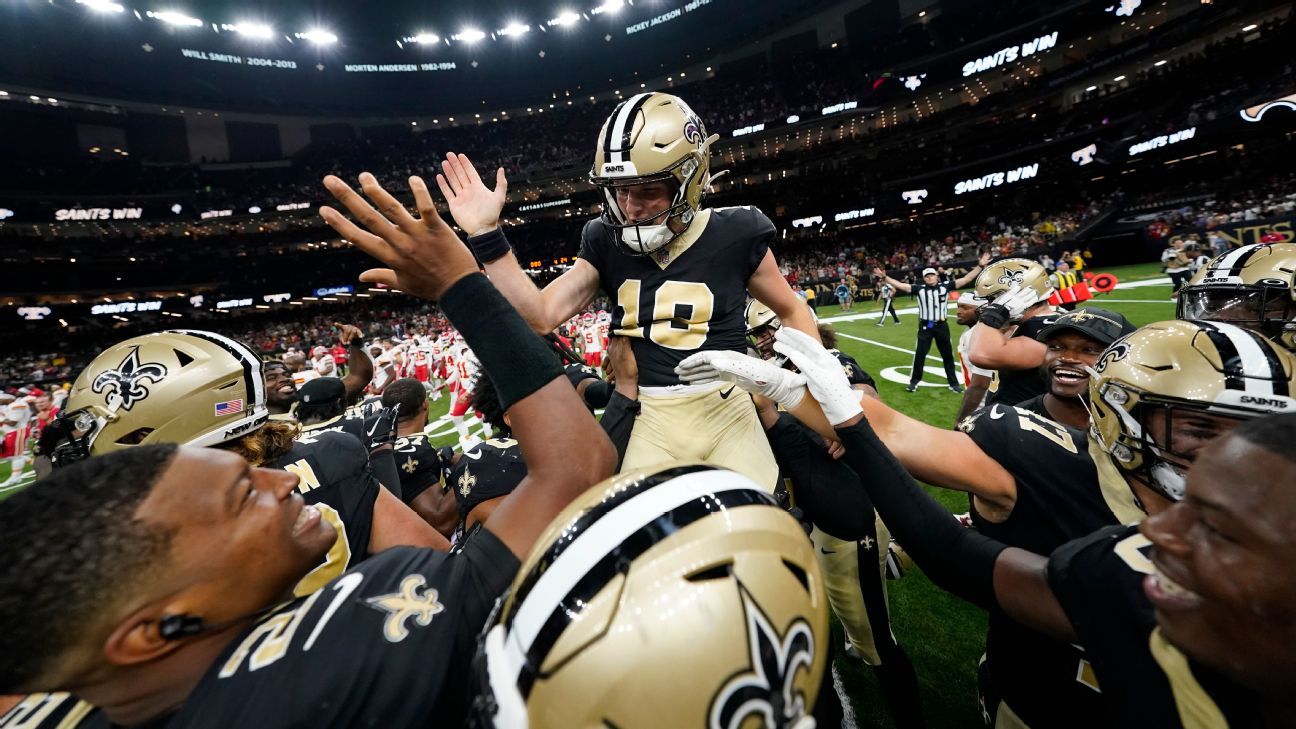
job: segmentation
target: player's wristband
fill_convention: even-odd
[[[1007,545],[968,529],[957,523],[950,513],[925,492],[879,439],[864,418],[858,424],[836,430],[846,451],[843,460],[858,474],[868,476],[861,479],[876,509],[895,537],[934,583],[961,598],[987,609],[997,604],[993,582],[995,562]]]
[[[474,253],[479,262],[483,264],[493,261],[509,253],[511,248],[501,225],[491,230],[468,238],[468,244]]]
[[[560,361],[546,342],[534,333],[514,308],[482,273],[473,273],[461,279],[442,295],[439,303],[446,316],[459,330],[495,385],[503,411],[507,410],[514,404],[564,374]]]

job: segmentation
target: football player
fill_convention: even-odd
[[[1263,337],[1231,325],[1172,321],[1149,325],[1115,342],[1101,357],[1088,386],[1096,436],[1090,437],[1025,410],[997,405],[987,407],[952,431],[936,428],[897,412],[875,398],[856,398],[877,435],[912,474],[930,484],[971,493],[971,519],[981,532],[1002,542],[1041,554],[1105,526],[1139,521],[1147,511],[1182,497],[1182,477],[1203,445],[1241,421],[1296,407],[1296,358]],[[1051,724],[1060,716],[1091,726],[1106,722],[1082,654],[1065,642],[1053,641],[997,610],[991,612],[985,670],[978,683],[990,718],[997,724],[1020,720],[1031,726]],[[780,331],[778,337],[797,339],[793,333]]]
[[[1087,431],[1090,425],[1089,390],[1090,373],[1107,347],[1122,337],[1135,331],[1136,327],[1122,314],[1094,307],[1087,307],[1060,316],[1053,323],[1038,332],[1037,339],[1046,346],[1045,358],[1040,368],[1040,376],[1046,383],[1047,391],[1015,406],[1078,430]]]
[[[885,583],[885,567],[890,539],[888,530],[866,503],[856,504],[846,514],[826,507],[814,498],[823,488],[846,488],[860,476],[833,457],[841,454],[832,444],[785,412],[780,414],[771,399],[756,398],[758,413],[784,478],[791,484],[793,501],[815,525],[812,535],[831,607],[845,629],[848,652],[874,668],[894,724],[903,728],[923,726],[916,675],[910,659],[891,633]],[[762,358],[791,369],[792,365],[772,349],[781,321],[766,307],[755,299],[748,304],[746,316],[749,341]],[[876,383],[853,358],[835,349],[836,336],[830,325],[819,324],[819,333],[825,347],[839,362],[853,388],[862,394],[877,398]],[[681,363],[682,368],[708,356],[700,353]]]
[[[340,537],[327,562],[302,588],[303,594],[335,576],[349,564],[393,546],[405,544],[449,548],[446,541],[375,479],[365,447],[349,434],[326,432],[300,437],[298,424],[269,420],[260,357],[243,343],[210,332],[178,329],[128,339],[100,353],[76,379],[63,416],[65,441],[54,448],[51,459],[58,468],[91,456],[158,443],[212,446],[235,452],[254,467],[284,468],[300,476],[298,486],[307,504],[313,505],[327,521],[334,522]]]
[[[392,452],[396,437],[397,411],[382,410],[366,417],[359,409],[344,406],[345,386],[339,378],[322,376],[307,383],[299,391],[299,401],[295,414],[302,428],[297,438],[314,439],[324,432],[346,433],[354,437],[366,448],[375,477],[398,498],[404,499],[400,487],[402,482]]]
[[[428,418],[427,393],[418,380],[406,378],[391,383],[383,393],[382,402],[385,408],[398,408],[401,414],[397,424],[397,439],[395,444],[394,455],[400,475],[402,499],[416,512],[448,539],[453,535],[458,519],[454,496],[448,492],[443,481],[444,457],[429,443],[425,430]]]
[[[812,342],[786,337],[781,348],[807,374],[807,386],[837,429],[850,465],[875,477],[863,481],[870,495],[915,560],[937,584],[974,603],[996,610],[1057,640],[1082,645],[1093,669],[1085,677],[1096,682],[1111,720],[1098,724],[1128,727],[1250,727],[1286,725],[1291,716],[1296,616],[1296,496],[1288,486],[1296,477],[1296,463],[1290,445],[1296,434],[1296,403],[1289,403],[1284,414],[1252,418],[1201,448],[1185,485],[1171,500],[1147,501],[1149,516],[1141,525],[1113,526],[1065,544],[1045,556],[952,524],[945,509],[925,493],[876,436],[835,362]],[[1095,425],[1098,433],[1114,430],[1135,459],[1157,458],[1146,438],[1125,432],[1134,423],[1147,423],[1136,411],[1153,403],[1118,380],[1107,383],[1107,397],[1117,389],[1131,396]],[[1053,715],[1049,725],[1073,722],[1072,714]],[[1201,379],[1201,370],[1180,374],[1184,381]]]
[[[1035,338],[1040,330],[1054,321],[1057,312],[1048,299],[1055,293],[1047,271],[1040,263],[1028,259],[1010,258],[996,261],[985,267],[976,278],[975,293],[987,302],[978,309],[978,324],[973,328],[967,351],[969,361],[975,366],[996,372],[987,399],[987,404],[1013,405],[1045,392],[1045,385],[1039,374],[1046,347]]]
[[[956,323],[966,328],[957,342],[956,351],[963,374],[964,394],[954,422],[959,423],[967,416],[982,407],[994,376],[994,371],[978,367],[969,361],[967,354],[973,330],[978,321],[979,307],[987,303],[973,292],[963,292],[956,303]]]
[[[1182,319],[1229,322],[1256,331],[1296,352],[1296,243],[1273,243],[1241,246],[1214,258],[1205,266],[1178,293],[1177,316]]]
[[[6,481],[0,483],[0,489],[12,486],[21,481],[28,457],[28,438],[30,434],[31,407],[25,395],[16,397],[9,393],[3,393],[9,402],[0,404],[0,420],[13,438],[13,455],[10,459],[11,472]]]
[[[284,420],[293,420],[292,409],[296,403],[298,383],[295,376],[304,364],[306,358],[286,355],[282,361],[272,361],[265,363],[263,370],[265,379],[264,386],[267,406],[271,419]],[[365,353],[360,329],[334,322],[333,326],[337,329],[340,343],[348,348],[349,356],[347,368],[348,372],[343,381],[346,386],[348,404],[358,398],[373,375],[373,363]]]
[[[697,458],[738,470],[774,490],[777,468],[751,401],[718,384],[691,387],[682,382],[673,368],[693,351],[744,350],[743,310],[748,293],[772,308],[785,324],[815,335],[814,321],[780,273],[769,244],[777,232],[770,220],[755,207],[704,208],[702,203],[712,179],[709,148],[719,136],[708,136],[702,123],[684,101],[669,94],[647,91],[618,104],[599,134],[589,181],[604,194],[604,213],[584,227],[575,265],[540,291],[514,258],[499,223],[507,186],[503,168],[497,170],[495,191],[487,189],[466,156],[450,154],[437,180],[457,224],[470,235],[469,242],[493,281],[539,333],[547,334],[602,292],[615,304],[614,333],[632,338],[639,368],[641,409],[621,468],[628,469],[678,458]]]

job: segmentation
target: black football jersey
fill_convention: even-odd
[[[427,436],[422,434],[397,437],[393,454],[400,477],[402,499],[407,504],[429,488],[440,485],[442,473],[441,465],[436,449],[429,444]]]
[[[744,313],[747,296],[747,283],[763,258],[777,232],[771,221],[753,206],[710,209],[706,227],[692,244],[681,249],[678,241],[657,254],[635,256],[623,252],[613,241],[614,232],[598,219],[587,222],[583,230],[579,256],[592,264],[599,274],[601,291],[616,305],[613,314],[614,334],[632,337],[632,348],[638,364],[640,386],[660,387],[682,384],[674,370],[681,360],[698,350],[727,350],[744,352],[747,346]],[[675,255],[663,268],[658,262],[660,255]]]
[[[310,437],[325,432],[331,432],[346,433],[353,436],[366,446],[368,442],[365,430],[365,421],[359,416],[359,411],[348,410],[345,414],[314,424],[301,426],[301,437]]]
[[[1142,517],[1125,482],[1115,472],[1107,454],[1091,451],[1087,435],[1021,408],[992,404],[962,422],[959,427],[984,451],[1015,477],[1017,496],[1012,511],[1003,522],[990,522],[973,505],[969,514],[980,532],[1000,542],[1040,554],[1049,554],[1060,545],[1108,526],[1137,520]],[[1099,691],[1082,650],[1062,641],[1057,641],[1015,622],[998,609],[989,614],[986,675],[996,693],[1030,726],[1103,726],[1109,723]]]
[[[1023,401],[1016,404],[1015,407],[1032,412],[1046,419],[1053,420],[1044,403],[1045,393],[1036,396]]]
[[[1133,526],[1114,526],[1066,544],[1051,554],[1048,567],[1048,582],[1070,620],[1093,666],[1114,721],[1108,725],[1144,729],[1152,727],[1257,727],[1265,725],[1258,714],[1259,700],[1253,693],[1189,659],[1162,636],[1156,625],[1155,612],[1143,589],[1144,577],[1154,571],[1148,553],[1150,542]]]
[[[519,560],[489,531],[477,528],[451,553],[408,547],[394,548],[375,555],[313,593],[280,607],[230,643],[167,726],[171,729],[228,729],[232,727],[458,727],[466,725],[469,675],[476,641],[498,597],[507,589],[519,567]]]
[[[111,725],[105,714],[92,705],[71,694],[60,692],[31,694],[24,697],[22,701],[0,717],[0,729],[110,729]]]
[[[987,404],[1014,405],[1047,391],[1047,383],[1040,374],[1037,366],[1029,369],[1015,370],[997,369],[987,397]],[[1053,323],[1057,317],[1056,313],[1045,316],[1036,316],[1021,322],[1012,336],[1035,338],[1039,331]]]
[[[877,388],[875,380],[863,369],[855,358],[835,349],[830,350],[842,365],[849,381],[852,386],[859,385],[867,385],[876,389]]]
[[[363,419],[376,414],[382,410],[381,396],[371,396],[366,398],[358,403],[347,408],[346,415],[349,418],[354,418]]]
[[[491,439],[483,442],[463,453],[446,475],[446,488],[453,489],[459,515],[461,527],[474,507],[488,500],[511,493],[527,474],[527,468],[516,439]]]
[[[301,438],[293,444],[292,450],[268,466],[295,473],[301,479],[297,488],[307,504],[324,505],[336,514],[322,513],[323,518],[341,521],[333,525],[339,530],[339,542],[330,552],[326,570],[312,576],[310,586],[317,586],[366,556],[370,540],[374,507],[381,486],[373,475],[366,450],[354,437],[341,433],[323,432]]]

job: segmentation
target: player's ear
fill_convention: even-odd
[[[161,658],[175,651],[184,642],[163,637],[161,627],[163,618],[170,615],[184,615],[188,612],[173,597],[156,602],[141,608],[123,618],[108,636],[103,645],[103,655],[112,664],[119,666],[131,666],[147,663]]]

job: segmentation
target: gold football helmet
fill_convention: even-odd
[[[105,350],[82,371],[72,387],[61,422],[67,440],[56,447],[51,459],[58,465],[128,447],[156,443],[177,443],[198,446],[209,446],[237,439],[268,421],[260,356],[245,344],[208,331],[172,330],[131,338]]]
[[[775,334],[781,326],[781,321],[771,309],[757,299],[749,298],[745,310],[745,315],[747,330],[747,338],[750,346],[755,349],[761,357],[768,360],[778,357],[773,348]]]
[[[1179,319],[1229,322],[1258,332],[1278,342],[1290,350],[1296,351],[1296,244],[1289,243],[1247,245],[1219,255],[1197,272],[1185,287],[1179,292],[1177,314]]]
[[[616,476],[584,494],[555,519],[522,566],[479,641],[474,673],[479,685],[473,709],[476,726],[536,729],[657,728],[666,727],[813,726],[811,716],[826,663],[829,635],[825,590],[813,548],[802,527],[756,484],[736,473],[703,464],[684,464]]]
[[[605,122],[600,132],[593,165],[589,174],[590,182],[603,192],[605,200],[602,220],[614,233],[615,241],[622,250],[635,255],[649,254],[669,244],[687,228],[701,208],[702,200],[713,178],[710,172],[710,147],[720,135],[708,136],[700,118],[678,96],[657,92],[639,93],[620,103]],[[675,192],[672,204],[666,212],[644,220],[627,220],[617,201],[615,189],[665,180],[674,184]]]
[[[1193,460],[1184,430],[1195,429],[1197,442],[1213,437],[1208,428],[1231,427],[1242,420],[1278,413],[1296,412],[1296,358],[1268,339],[1234,325],[1210,322],[1164,321],[1145,326],[1109,345],[1095,366],[1090,383],[1090,408],[1094,435],[1119,468],[1137,475],[1162,496],[1177,501],[1184,496],[1184,475]],[[1192,415],[1224,417],[1224,422],[1197,417],[1197,426],[1174,420]],[[1150,425],[1151,416],[1161,415]]]
[[[1049,299],[1055,291],[1046,269],[1038,262],[1023,258],[1007,258],[992,262],[983,269],[977,277],[975,283],[975,294],[992,303],[996,297],[1013,289],[1033,289],[1036,294],[1036,303]]]

